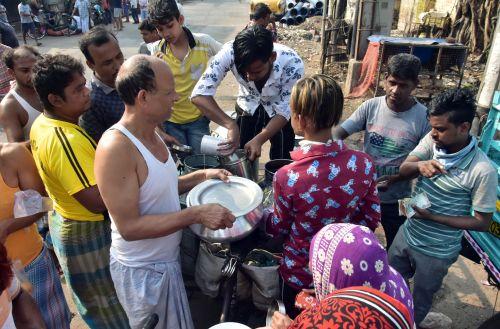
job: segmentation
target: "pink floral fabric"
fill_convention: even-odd
[[[380,221],[380,206],[376,188],[374,167],[371,158],[365,153],[351,150],[341,141],[330,141],[325,144],[308,144],[300,147],[291,152],[291,157],[294,162],[280,169],[275,175],[273,184],[274,190],[274,214],[269,217],[266,225],[268,233],[275,235],[282,234],[287,236],[284,246],[284,255],[279,271],[286,284],[296,289],[308,288],[312,287],[312,275],[308,268],[310,243],[314,235],[323,227],[332,223],[354,223],[366,226],[373,230],[377,227]]]

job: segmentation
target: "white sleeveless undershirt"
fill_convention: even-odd
[[[36,118],[42,113],[33,107],[21,96],[13,89],[12,89],[8,92],[14,96],[14,97],[27,113],[28,115],[28,120],[26,124],[23,128],[23,132],[25,139],[25,140],[29,140],[29,135],[31,127]]]
[[[148,176],[139,190],[139,207],[140,215],[166,214],[180,211],[180,207],[178,191],[178,182],[177,169],[169,151],[168,158],[166,164],[160,161],[129,131],[122,124],[116,124],[109,129],[117,129],[132,141],[141,154],[145,161],[148,169]],[[127,266],[138,267],[152,263],[177,261],[179,257],[179,247],[182,235],[181,230],[164,237],[134,241],[125,241],[118,231],[112,217],[111,216],[112,242],[110,252],[113,257],[121,263]]]

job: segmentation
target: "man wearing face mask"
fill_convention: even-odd
[[[418,77],[421,66],[419,58],[409,54],[399,54],[392,57],[388,63],[388,70],[385,82],[385,96],[376,97],[365,102],[344,122],[333,130],[333,137],[337,139],[344,139],[353,133],[365,130],[364,141],[364,151],[372,157],[375,163],[378,179],[378,186],[381,205],[382,223],[385,232],[388,250],[405,218],[399,215],[397,200],[410,196],[410,181],[397,181],[400,165],[408,155],[428,132],[430,128],[427,118],[426,107],[417,101],[412,94],[418,84]]]
[[[214,58],[195,87],[191,96],[192,102],[211,120],[228,129],[228,140],[218,146],[222,154],[229,154],[238,148],[245,148],[250,161],[260,156],[262,146],[266,141],[271,140],[270,159],[285,158],[290,158],[290,152],[294,145],[294,134],[290,122],[290,114],[289,101],[292,87],[304,74],[304,66],[302,60],[295,51],[287,47],[273,42],[272,33],[260,25],[256,25],[241,31],[234,40],[224,45]],[[214,99],[215,91],[229,70],[232,72],[239,84],[239,93],[236,106],[237,117],[236,122],[225,114]]]

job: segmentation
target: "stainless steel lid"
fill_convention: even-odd
[[[172,145],[172,149],[176,151],[187,153],[191,153],[192,151],[192,147],[187,145],[174,145],[176,144]]]
[[[187,206],[193,206],[214,203],[220,204],[228,209],[237,217],[245,215],[261,205],[263,198],[263,193],[260,187],[254,182],[245,178],[234,176],[229,177],[230,182],[226,183],[220,180],[213,179],[205,181],[196,186],[188,193],[187,200]]]

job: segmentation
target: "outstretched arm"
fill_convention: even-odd
[[[96,179],[104,201],[113,220],[124,239],[129,241],[156,238],[168,235],[195,223],[201,223],[212,229],[231,227],[235,217],[227,209],[215,204],[192,207],[184,210],[162,214],[148,215],[141,215],[139,210],[140,184],[137,171],[138,161],[131,153],[131,145],[119,132],[113,131],[104,135],[96,151],[95,169]],[[173,182],[164,181],[165,185]]]

